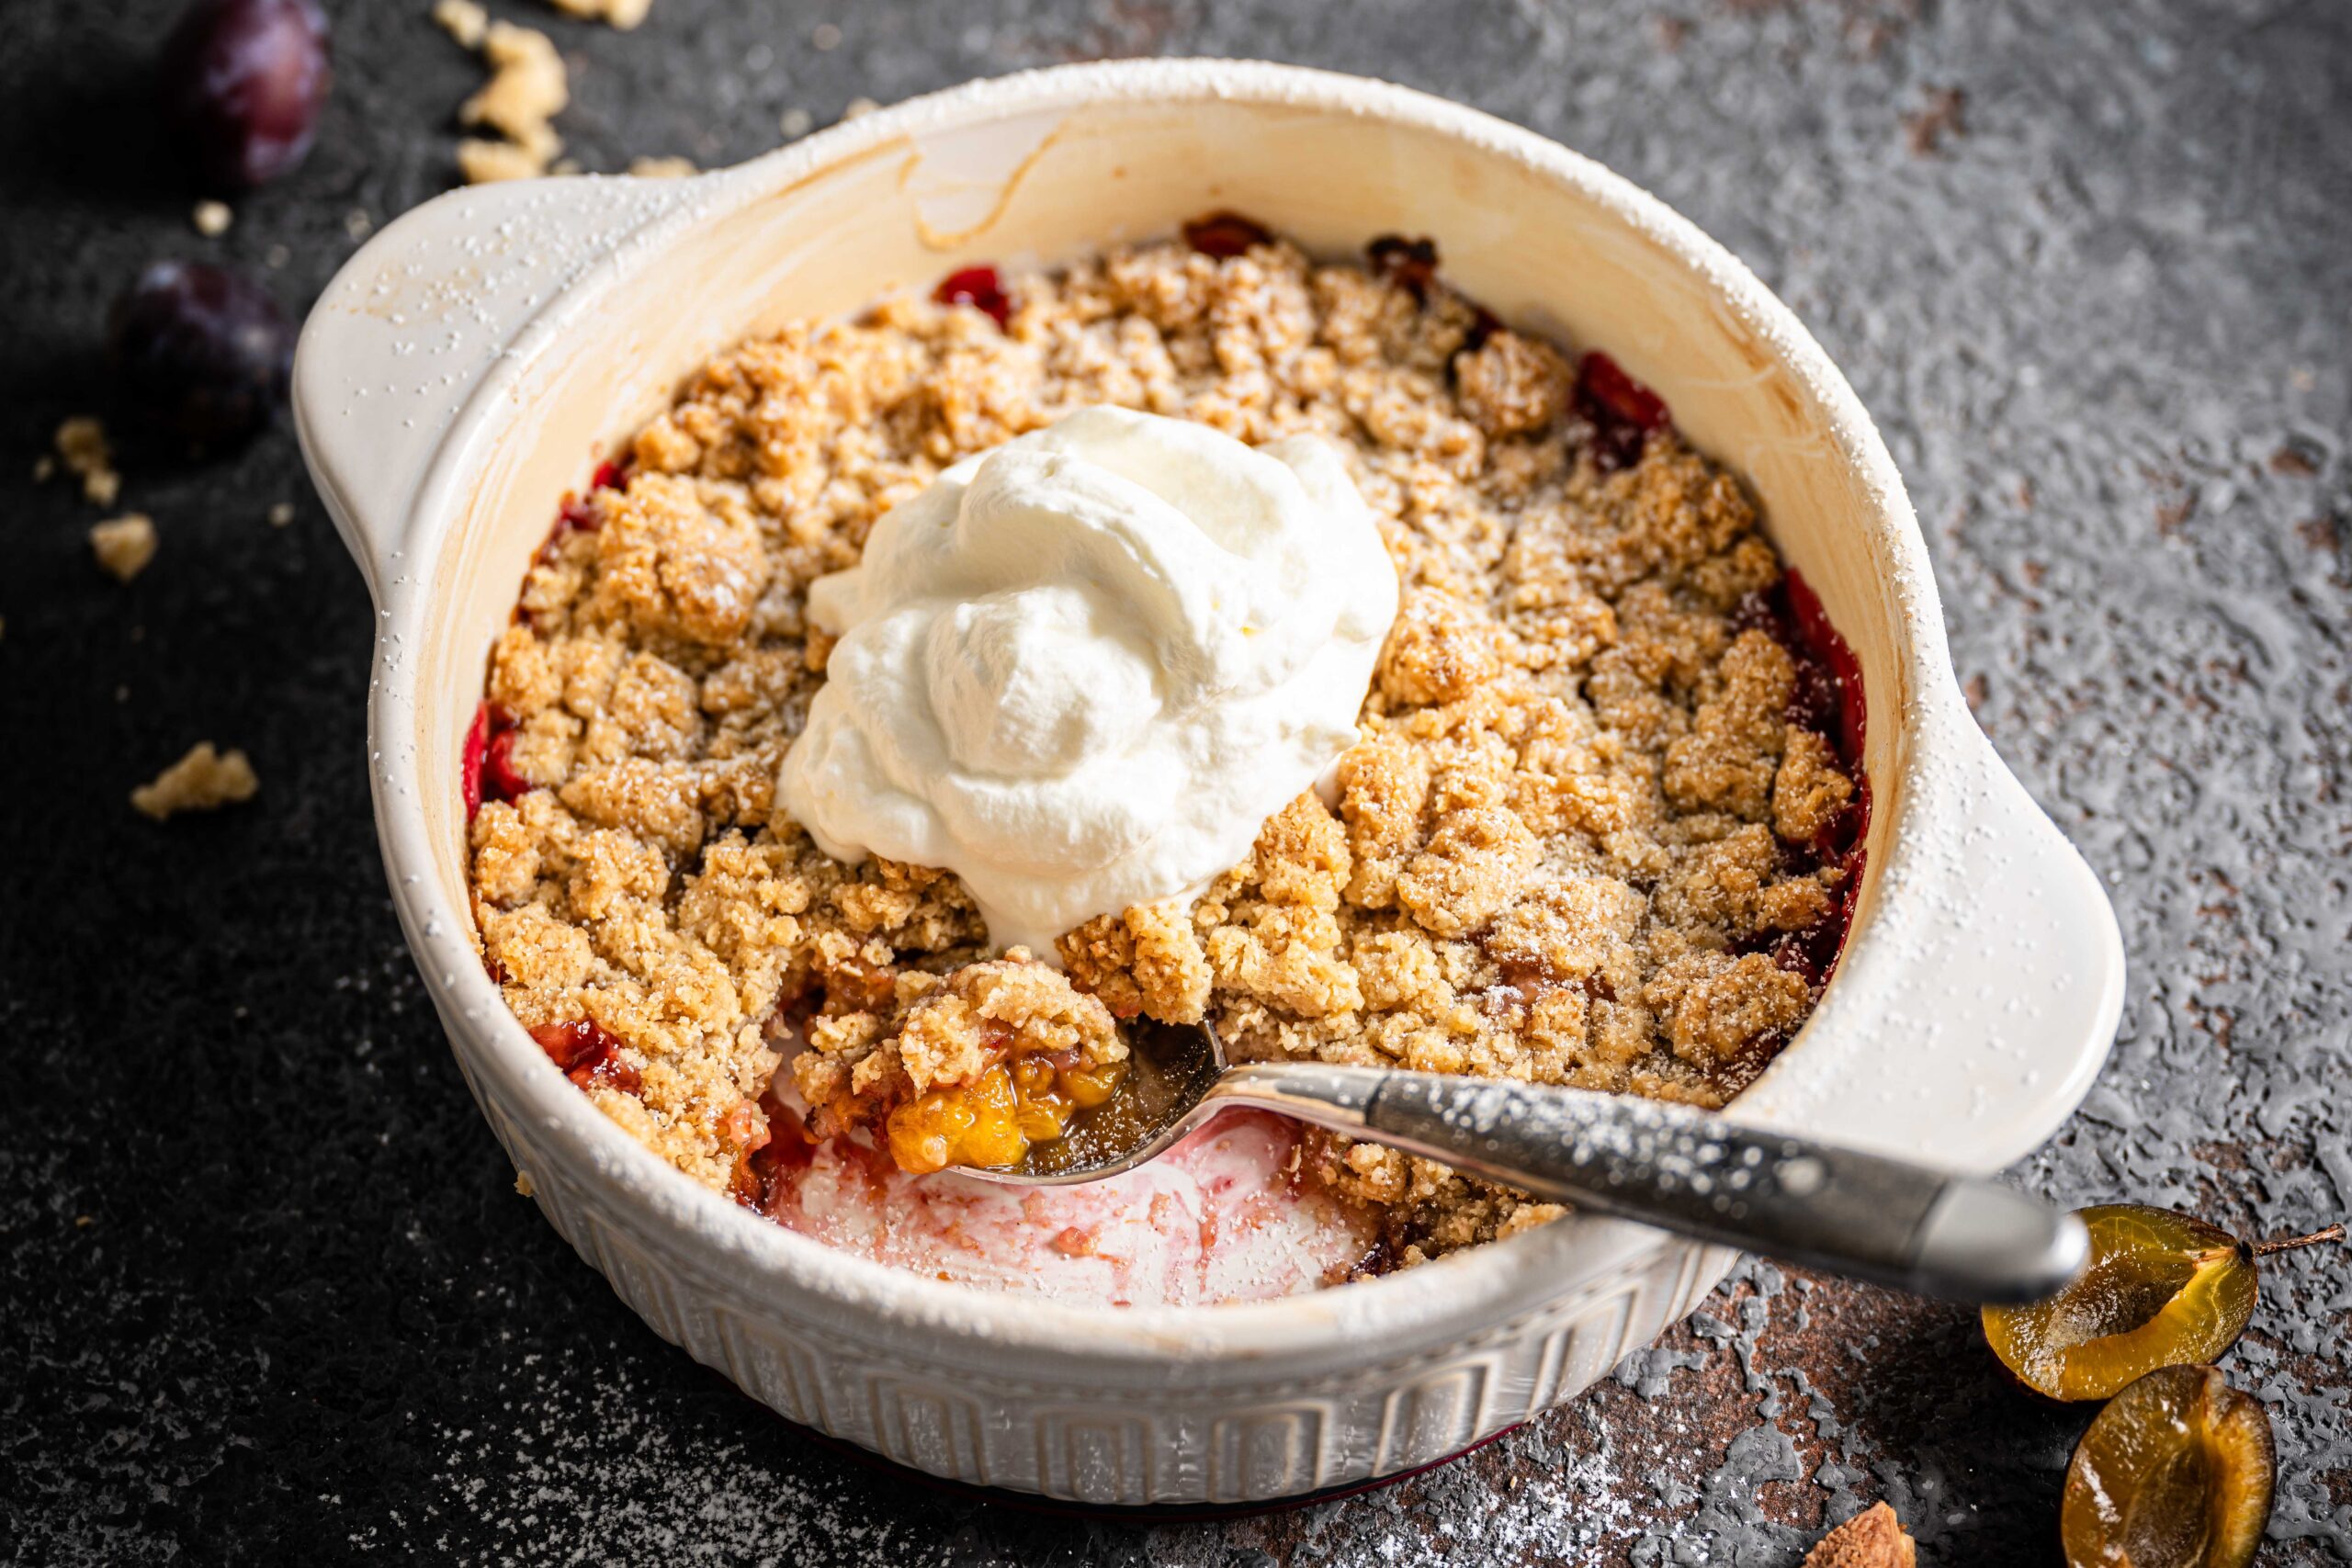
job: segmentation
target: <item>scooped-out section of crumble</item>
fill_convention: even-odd
[[[574,499],[527,575],[465,748],[474,905],[486,962],[516,1014],[605,1113],[687,1175],[811,1233],[843,1235],[870,1221],[807,1208],[806,1170],[904,1166],[884,1181],[834,1179],[827,1201],[899,1205],[971,1178],[908,1176],[932,1164],[989,1163],[1118,1080],[1121,1020],[1213,1021],[1236,1061],[1321,1060],[1493,1076],[1722,1105],[1802,1027],[1834,964],[1860,867],[1860,681],[1810,595],[1783,571],[1738,480],[1682,444],[1662,402],[1611,362],[1513,332],[1444,285],[1426,242],[1377,241],[1363,262],[1317,262],[1246,220],[1219,214],[1173,242],[1115,249],[1058,273],[1011,279],[969,267],[931,298],[889,298],[855,321],[801,323],[721,354]],[[852,866],[827,857],[780,807],[776,782],[833,649],[807,614],[809,584],[854,564],[874,523],[965,458],[1102,404],[1200,422],[1254,446],[1312,434],[1335,448],[1396,568],[1401,603],[1328,795],[1306,790],[1265,821],[1250,853],[1193,900],[1097,915],[1059,938],[1052,959],[992,952],[974,901],[952,874],[876,857]],[[1373,1269],[1406,1265],[1542,1223],[1558,1211],[1429,1161],[1312,1130],[1289,1134],[1283,1188],[1377,1231]],[[1018,1215],[1034,1195],[990,1189],[970,1212]],[[588,1071],[564,1058],[581,1024],[599,1032]]]
[[[1145,1306],[1198,1304],[1296,1295],[1359,1276],[1385,1258],[1379,1217],[1328,1190],[1303,1168],[1302,1128],[1270,1112],[1229,1111],[1135,1171],[1077,1187],[1011,1187],[956,1172],[911,1176],[870,1140],[839,1137],[812,1144],[794,1134],[787,1116],[775,1123],[784,1151],[771,1163],[758,1202],[763,1214],[831,1247],[933,1278],[1069,1302]]]

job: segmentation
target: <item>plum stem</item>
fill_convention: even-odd
[[[2346,1233],[2345,1224],[2339,1222],[2305,1235],[2252,1243],[2250,1249],[2255,1257],[2266,1257],[2275,1253],[2301,1248],[2323,1243],[2345,1240]]]

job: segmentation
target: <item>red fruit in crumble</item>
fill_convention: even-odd
[[[942,304],[972,306],[989,315],[1001,329],[1007,324],[1013,305],[1003,288],[995,267],[981,265],[958,270],[943,280],[934,290],[933,299]]]
[[[481,800],[481,780],[487,745],[490,704],[480,703],[466,735],[461,753],[461,795],[465,805],[467,818],[470,822],[479,810]]]
[[[481,787],[489,797],[503,801],[511,801],[530,791],[535,785],[514,769],[512,752],[515,733],[511,728],[499,730],[491,737],[485,750],[481,777]]]
[[[1408,290],[1418,301],[1425,301],[1435,278],[1440,256],[1435,243],[1428,238],[1408,239],[1396,235],[1385,235],[1372,241],[1366,250],[1374,270],[1394,285]]]
[[[1271,242],[1272,232],[1262,225],[1230,210],[1215,212],[1184,223],[1181,229],[1186,243],[1195,252],[1220,259],[1240,256],[1252,248]]]
[[[1803,715],[1792,714],[1792,720],[1829,735],[1837,744],[1840,759],[1854,769],[1859,781],[1867,719],[1861,672],[1857,656],[1829,619],[1820,601],[1801,572],[1791,568],[1784,576],[1795,646],[1803,650],[1818,677],[1807,695],[1812,705]]]
[[[560,504],[557,520],[537,554],[542,564],[556,560],[561,542],[574,533],[595,533],[602,527],[605,517],[593,497],[599,491],[626,491],[629,479],[629,471],[616,461],[601,461],[592,473],[589,496],[582,496],[567,491]]]
[[[515,769],[512,755],[516,728],[514,717],[500,704],[485,702],[479,705],[466,737],[461,755],[461,792],[469,822],[476,816],[483,800],[511,801],[538,787]]]
[[[1792,729],[1819,738],[1852,784],[1844,805],[1814,826],[1810,838],[1791,842],[1792,856],[1814,867],[1833,867],[1838,872],[1835,899],[1818,920],[1745,945],[1748,951],[1767,952],[1780,967],[1818,987],[1834,973],[1852,918],[1863,870],[1862,842],[1870,821],[1871,793],[1861,760],[1866,716],[1860,663],[1801,573],[1791,568],[1772,588],[1750,593],[1736,606],[1730,620],[1741,630],[1761,630],[1788,651],[1793,669],[1784,720]]]
[[[813,1159],[814,1146],[797,1111],[778,1100],[771,1088],[755,1101],[743,1101],[729,1118],[731,1124],[740,1117],[743,1125],[725,1128],[730,1137],[740,1137],[741,1148],[729,1183],[729,1194],[742,1206],[765,1213],[773,1208],[779,1183],[791,1172],[806,1168]]]
[[[639,1094],[643,1086],[638,1070],[619,1056],[620,1040],[590,1020],[582,1019],[561,1023],[534,1026],[528,1031],[534,1040],[571,1082],[583,1089],[601,1084],[632,1095]]]
[[[1475,308],[1471,325],[1464,336],[1460,353],[1471,353],[1482,346],[1502,327],[1502,321],[1492,312],[1481,305]]]
[[[1575,387],[1576,408],[1595,427],[1594,455],[1605,471],[1628,467],[1639,459],[1650,433],[1666,428],[1670,417],[1665,401],[1630,376],[1607,354],[1595,350],[1583,355]]]

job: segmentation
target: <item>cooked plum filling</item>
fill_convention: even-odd
[[[1387,237],[1361,264],[1316,262],[1250,220],[1217,213],[1159,243],[1025,278],[975,267],[848,321],[803,322],[718,356],[562,513],[492,656],[483,711],[465,751],[474,904],[487,961],[517,1016],[605,1112],[689,1176],[781,1215],[812,1148],[868,1148],[910,1172],[1010,1163],[1118,1090],[1126,1066],[1120,1021],[1214,1021],[1235,1061],[1307,1059],[1502,1077],[1719,1105],[1751,1080],[1806,1020],[1835,962],[1860,865],[1860,694],[1850,655],[1774,553],[1739,482],[1682,443],[1664,402],[1612,361],[1516,333],[1446,286],[1428,242]],[[855,564],[876,522],[958,462],[1103,405],[1196,422],[1261,448],[1303,434],[1329,443],[1374,519],[1400,585],[1397,612],[1329,779],[1269,816],[1247,855],[1195,895],[1094,915],[1040,953],[997,951],[969,890],[950,872],[877,856],[835,861],[785,811],[777,780],[836,645],[808,612],[810,584]],[[1557,1212],[1422,1159],[1310,1131],[1295,1161],[1315,1200],[1374,1216],[1388,1267],[1518,1231]]]
[[[1104,1103],[1127,1074],[1126,1049],[1103,1007],[1017,950],[1013,961],[969,964],[910,1009],[892,1046],[910,1095],[887,1112],[888,1146],[899,1168],[922,1175],[952,1166],[1006,1167],[1019,1163],[1031,1143],[1058,1140],[1075,1111]],[[825,1107],[830,1122],[854,1126],[857,1108]]]

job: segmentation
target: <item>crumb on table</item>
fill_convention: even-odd
[[[549,0],[555,8],[571,17],[581,19],[600,20],[619,30],[632,30],[644,20],[650,10],[651,0]]]
[[[89,531],[89,540],[98,565],[119,581],[128,582],[150,563],[157,550],[158,537],[151,518],[142,513],[131,513],[95,524]]]
[[[218,751],[211,741],[198,743],[150,783],[131,791],[130,803],[140,812],[160,822],[180,811],[214,809],[251,799],[258,789],[257,776],[243,750]]]
[[[546,173],[563,145],[551,122],[569,102],[568,72],[561,57],[546,33],[497,20],[481,28],[478,48],[492,72],[490,79],[459,107],[459,123],[496,132],[496,138],[465,138],[458,149],[460,170],[468,183],[532,177]],[[435,11],[435,19],[461,43],[473,35],[480,17],[462,5],[446,2]]]
[[[74,416],[62,421],[53,435],[56,454],[68,471],[81,479],[85,499],[100,506],[112,504],[119,492],[119,477],[112,466],[111,452],[102,423],[93,416]]]
[[[431,10],[432,19],[463,48],[479,49],[486,35],[490,21],[487,10],[474,0],[436,0]]]

